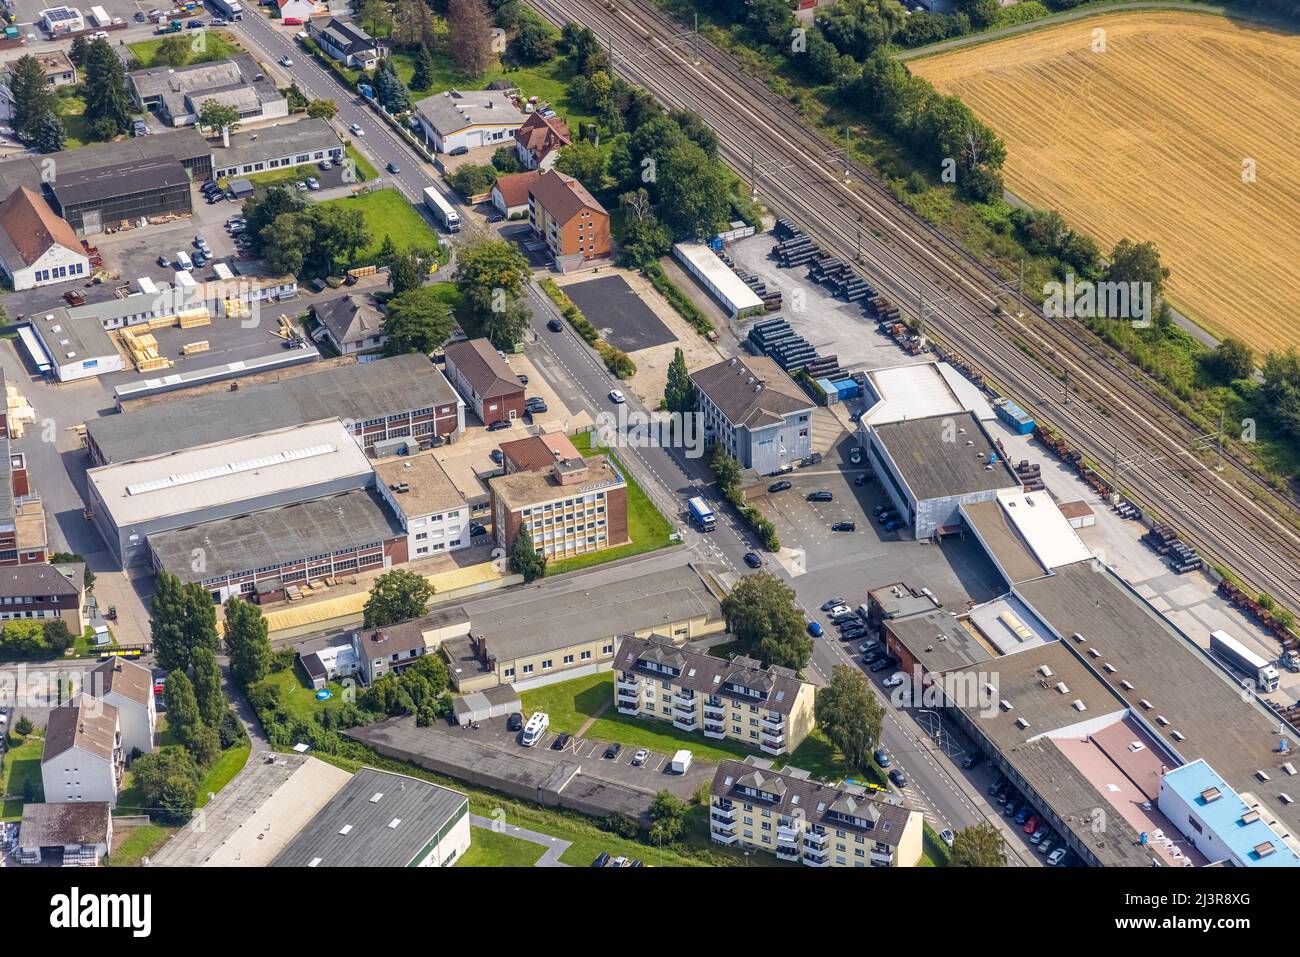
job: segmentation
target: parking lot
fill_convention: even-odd
[[[564,291],[601,332],[605,340],[628,353],[674,341],[676,337],[635,292],[621,275],[610,275],[566,285]]]
[[[666,769],[672,755],[652,750],[642,766],[633,766],[632,760],[639,749],[623,745],[615,758],[604,758],[609,742],[571,736],[562,749],[554,747],[561,735],[548,730],[537,745],[526,750],[533,756],[557,762],[563,760],[578,761],[583,774],[653,793],[665,788],[684,799],[689,799],[701,784],[711,780],[715,765],[695,759],[685,775],[670,774]],[[519,742],[520,733],[507,731],[505,717],[480,723],[480,729],[466,733],[487,738],[495,743],[525,750]]]

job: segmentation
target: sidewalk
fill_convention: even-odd
[[[571,842],[555,838],[538,832],[512,825],[498,826],[498,822],[480,815],[471,814],[470,819],[473,826],[506,834],[547,848],[546,852],[537,861],[534,866],[539,867],[566,867],[571,866],[560,862],[559,857],[571,846]]]

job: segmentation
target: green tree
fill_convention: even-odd
[[[726,453],[721,445],[715,445],[710,457],[709,465],[719,489],[725,493],[729,490],[738,488],[740,480],[741,470],[738,462]]]
[[[429,600],[434,596],[434,588],[425,578],[411,571],[398,568],[379,576],[371,590],[363,610],[365,628],[375,628],[398,623],[424,615]]]
[[[37,59],[29,53],[18,59],[12,66],[9,86],[13,101],[13,126],[16,133],[25,140],[32,140],[36,138],[42,123],[47,115],[56,112],[57,99],[46,83],[44,71]]]
[[[842,665],[835,665],[829,684],[817,690],[815,698],[815,721],[827,738],[844,756],[848,771],[866,768],[879,739],[884,712],[861,671]]]
[[[771,574],[761,572],[744,577],[722,602],[722,608],[728,631],[734,635],[743,654],[757,659],[765,665],[774,664],[799,671],[806,666],[812,654],[812,642],[805,632],[805,619],[797,606],[794,590]]]
[[[131,128],[131,102],[127,89],[123,64],[107,40],[100,39],[92,42],[86,52],[83,73],[83,93],[86,105],[85,115],[96,118],[96,122],[108,121],[118,134]]]
[[[593,192],[601,191],[605,184],[607,160],[606,153],[598,146],[588,141],[580,140],[561,149],[557,157],[554,167],[557,171],[573,177]]]
[[[182,34],[176,34],[165,38],[160,42],[155,50],[152,63],[157,66],[179,67],[185,65],[189,62],[192,51],[190,38]]]
[[[189,650],[184,629],[185,603],[182,583],[175,575],[164,570],[157,574],[153,593],[150,602],[151,641],[158,666],[167,671],[186,668],[189,663]]]
[[[306,258],[306,251],[313,238],[312,231],[302,216],[296,213],[283,213],[258,233],[264,265],[275,274],[298,274],[303,270]]]
[[[219,133],[223,128],[233,132],[239,127],[241,120],[240,112],[236,107],[223,104],[216,99],[210,99],[203,102],[200,111],[198,121],[200,126]]]
[[[429,272],[426,258],[417,250],[412,249],[402,253],[398,253],[386,259],[381,253],[381,261],[386,261],[389,269],[389,281],[394,295],[399,296],[406,292],[421,287]]]
[[[463,245],[459,251],[454,281],[462,296],[461,325],[471,337],[486,336],[499,348],[511,347],[522,338],[529,324],[530,313],[522,298],[524,289],[532,274],[527,261],[515,245],[499,239],[484,239]]]
[[[184,671],[178,669],[171,672],[165,681],[164,691],[168,728],[184,745],[203,723],[203,719],[193,684]]]
[[[680,240],[708,236],[725,223],[729,210],[729,184],[726,172],[719,164],[710,161],[702,149],[688,140],[674,147],[662,156],[657,167],[658,183],[656,193],[659,217],[674,238]]]
[[[247,687],[259,681],[268,674],[271,654],[267,622],[259,608],[233,594],[225,603],[225,630],[224,637],[230,661],[231,675],[237,684]]]
[[[187,750],[178,748],[161,748],[135,759],[131,767],[133,785],[139,789],[144,807],[152,818],[163,824],[178,825],[188,821],[197,802],[201,771]],[[135,809],[119,808],[128,812]]]
[[[649,836],[653,843],[664,845],[676,843],[685,835],[688,805],[667,789],[661,789],[655,796],[648,811],[652,822]]]
[[[191,663],[193,654],[197,649],[204,648],[215,652],[219,641],[219,633],[217,627],[216,607],[209,592],[199,582],[192,582],[183,586],[185,616],[184,623],[185,638]]]
[[[432,286],[417,286],[390,299],[387,304],[388,314],[384,323],[386,355],[398,355],[410,353],[432,354],[445,344],[456,323],[449,306],[439,298],[437,289]]]
[[[554,32],[548,23],[536,17],[527,17],[520,25],[511,45],[511,51],[515,60],[523,65],[533,65],[546,62],[554,57],[556,50],[556,41]]]
[[[1165,279],[1169,276],[1169,270],[1161,264],[1160,256],[1154,242],[1133,243],[1130,239],[1123,239],[1113,249],[1104,278],[1109,282],[1150,284],[1152,304],[1159,300],[1163,291]]]
[[[531,323],[531,311],[528,306],[522,299],[515,298],[505,300],[503,308],[490,310],[485,314],[478,315],[476,322],[462,323],[467,333],[471,333],[475,337],[485,337],[497,348],[503,350],[513,349],[515,345],[523,339]]]
[[[380,0],[360,0],[358,7],[357,18],[371,35],[377,37],[386,37],[391,35],[393,31],[393,18],[386,4]]]
[[[523,171],[523,165],[519,159],[515,148],[508,146],[502,146],[495,151],[492,158],[492,165],[499,174],[507,174]]]
[[[489,193],[497,180],[497,172],[494,166],[467,164],[460,167],[447,177],[448,184],[465,198]]]
[[[694,413],[696,402],[694,386],[690,381],[683,350],[679,347],[675,349],[674,356],[667,373],[667,380],[665,388],[665,403],[668,411],[683,414]]]
[[[984,822],[955,831],[951,852],[951,862],[954,867],[984,868],[1001,867],[1005,864],[1003,852],[1003,838],[997,827],[990,822]]]
[[[667,230],[659,221],[656,215],[648,192],[643,187],[620,195],[619,203],[623,221],[622,234],[620,238],[620,264],[630,267],[640,267],[665,255],[671,247],[671,238]]]
[[[38,121],[35,129],[31,138],[33,146],[42,153],[48,154],[60,151],[65,147],[65,130],[63,122],[57,114],[51,110],[43,114]]]
[[[547,560],[545,556],[537,552],[532,541],[530,532],[526,526],[521,526],[511,546],[509,565],[512,572],[523,576],[525,583],[530,583],[540,577],[544,576]]]
[[[60,619],[50,619],[41,623],[43,641],[53,656],[61,655],[74,644],[75,637],[65,622]]]
[[[197,648],[192,655],[193,687],[200,714],[205,724],[214,729],[218,728],[229,706],[221,684],[221,671],[215,655],[209,648]]]
[[[304,216],[304,224],[311,234],[308,253],[308,261],[324,274],[331,274],[337,262],[350,262],[359,250],[367,247],[371,238],[362,210],[321,204],[309,206]]]
[[[79,35],[73,41],[68,52],[69,58],[78,69],[82,66],[89,43],[85,35]]]
[[[331,99],[316,99],[309,102],[306,108],[306,112],[309,117],[329,120],[334,118],[337,114],[339,110],[336,100]]]
[[[429,90],[433,83],[435,66],[427,45],[421,44],[417,49],[411,84],[411,89],[423,92]]]
[[[16,734],[21,737],[25,737],[33,733],[34,727],[31,721],[26,715],[22,715],[17,721],[14,729]]]
[[[391,266],[398,255],[398,251],[396,245],[392,239],[391,235],[386,233],[382,242],[378,255],[379,264]]]
[[[1235,380],[1248,378],[1254,371],[1254,356],[1249,346],[1237,339],[1229,337],[1222,340],[1214,350],[1203,357],[1202,363],[1208,373],[1221,382],[1231,382]]]

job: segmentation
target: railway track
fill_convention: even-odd
[[[1079,323],[1038,318],[1036,305],[899,201],[864,168],[849,162],[760,80],[745,76],[732,56],[701,40],[697,65],[681,24],[646,0],[624,0],[612,10],[598,0],[528,0],[552,23],[579,22],[612,44],[615,71],[672,107],[692,109],[718,133],[722,158],[743,177],[753,168],[761,172],[757,184],[767,204],[800,223],[811,236],[847,259],[860,249],[863,275],[913,316],[923,311],[926,332],[1049,425],[1054,426],[1124,493],[1176,526],[1208,559],[1229,567],[1250,585],[1300,609],[1300,537],[1292,525],[1260,507],[1259,499],[1284,516],[1295,518],[1290,504],[1227,448],[1222,473],[1209,470],[1190,448],[1202,435],[1159,395],[1153,382]],[[1070,386],[1087,399],[1064,398],[1060,375],[1068,373]],[[1117,483],[1112,465],[1127,462]]]

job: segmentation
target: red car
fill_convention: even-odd
[[[165,690],[165,682],[161,681],[156,681],[153,686],[153,693],[158,696],[164,695]]]
[[[1041,822],[1037,815],[1032,815],[1025,823],[1023,829],[1024,833],[1031,834],[1037,830]]]

